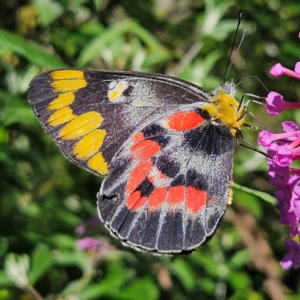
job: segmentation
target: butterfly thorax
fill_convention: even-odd
[[[207,103],[202,107],[209,115],[213,121],[219,122],[229,128],[229,129],[233,136],[240,130],[243,125],[245,121],[245,109],[240,106],[238,101],[233,97],[231,91],[229,95],[229,93],[225,92],[222,88],[218,88],[217,93],[213,93],[212,99],[212,103]]]

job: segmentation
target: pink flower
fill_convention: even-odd
[[[285,244],[289,251],[283,258],[281,262],[280,263],[282,267],[282,268],[287,269],[292,268],[290,267],[299,268],[300,266],[300,246],[296,241],[289,239],[285,239]]]
[[[282,123],[282,128],[284,132],[291,132],[298,131],[299,129],[298,125],[291,121],[286,121]]]
[[[271,132],[268,130],[264,130],[259,134],[259,138],[258,143],[267,149],[271,148],[274,150],[277,150],[277,146],[276,149],[274,147],[275,144],[273,143],[280,140],[281,144],[292,142],[299,140],[300,138],[300,131],[292,131],[293,128],[292,125],[293,122],[284,122],[283,124],[282,122],[282,126],[286,131],[286,133],[276,134]]]
[[[287,121],[282,123],[283,133],[273,133],[267,130],[262,131],[259,135],[259,139],[258,143],[267,149],[268,156],[267,163],[269,167],[268,174],[270,183],[278,188],[275,195],[280,207],[280,224],[288,225],[290,236],[294,239],[286,238],[285,244],[289,252],[285,255],[280,264],[285,269],[293,267],[300,268],[300,244],[294,240],[300,240],[300,168],[291,167],[294,161],[300,160],[300,133],[299,126],[292,121]],[[270,115],[278,115],[282,110],[289,109],[295,109],[300,108],[300,102],[294,103],[285,101],[283,96],[277,92],[271,91],[266,98],[266,103],[265,107]],[[287,75],[300,80],[300,61],[295,64],[295,71],[285,68],[279,62],[271,68],[270,73],[277,78],[283,75]]]
[[[77,241],[77,247],[83,250],[94,250],[101,246],[102,244],[100,240],[88,237],[81,239]]]
[[[287,75],[293,77],[297,79],[300,79],[300,74],[296,72],[291,70],[284,67],[279,63],[278,63],[272,67],[269,73],[277,78],[278,78],[283,75]],[[296,63],[295,68],[296,70],[298,67],[298,63]]]
[[[283,100],[283,96],[275,92],[271,91],[268,95],[266,99],[266,104],[265,106],[269,114],[274,115],[278,115],[285,107],[285,103]]]
[[[300,108],[300,103],[295,103],[287,102],[283,100],[283,96],[276,92],[272,91],[271,91],[266,98],[266,102],[265,106],[267,110],[270,115],[278,115],[282,110],[296,108]]]
[[[95,261],[96,261],[100,260],[106,253],[116,250],[114,246],[109,244],[103,240],[98,239],[89,237],[87,237],[77,241],[77,244],[76,242],[78,248],[85,251],[91,255]]]
[[[295,72],[299,74],[300,74],[300,62],[297,62],[295,66]]]
[[[276,155],[274,157],[276,165],[283,167],[290,166],[292,162],[292,156],[293,152],[286,147],[286,145],[281,145],[283,146],[278,146]]]

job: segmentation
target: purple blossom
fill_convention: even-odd
[[[268,148],[272,145],[273,141],[277,139],[275,138],[274,140],[274,134],[267,130],[265,130],[261,132],[260,131],[258,143],[263,146],[263,147]]]
[[[288,269],[292,267],[296,268],[300,268],[300,168],[292,167],[293,162],[300,159],[300,133],[299,126],[292,121],[286,121],[282,123],[283,133],[273,133],[267,130],[262,131],[259,135],[259,139],[258,143],[267,149],[268,155],[267,163],[269,167],[268,174],[269,182],[277,188],[275,195],[280,207],[280,216],[279,223],[288,226],[290,237],[285,240],[285,244],[289,252],[285,255],[280,264],[284,269]],[[283,96],[277,92],[271,91],[266,98],[266,103],[265,107],[270,115],[277,115],[282,111],[286,109],[293,109],[300,108],[300,102],[294,103],[285,101]],[[277,78],[286,75],[294,78],[300,80],[300,62],[297,62],[293,71],[284,67],[278,63],[271,68],[270,73]]]
[[[287,269],[292,268],[290,267],[299,268],[300,266],[300,245],[296,241],[287,238],[286,240],[285,238],[285,245],[288,249],[290,251],[286,254],[285,255],[280,263],[282,267],[282,268]]]
[[[278,63],[272,67],[269,73],[277,78],[278,78],[283,75],[287,75],[293,77],[297,79],[300,79],[300,74],[296,72],[291,70],[284,67],[279,63]],[[296,69],[298,70],[298,63],[296,63],[295,68]]]
[[[114,246],[109,244],[103,240],[98,239],[89,237],[87,237],[76,241],[78,242],[76,243],[78,248],[87,252],[92,255],[93,259],[96,261],[100,260],[106,253],[116,250]]]
[[[288,167],[282,168],[283,167],[279,167],[274,164],[272,167],[271,165],[268,171],[269,180],[270,184],[274,185],[280,188],[286,185],[288,181],[290,172]]]
[[[279,223],[285,225],[290,225],[288,224],[294,225],[295,221],[294,214],[290,214],[289,211],[289,200],[284,190],[278,190],[274,194],[279,203],[280,209],[280,216]]]
[[[266,102],[265,106],[269,114],[272,115],[277,116],[282,110],[294,108],[300,108],[300,103],[295,103],[287,102],[283,100],[283,96],[277,92],[271,91],[266,98]],[[299,75],[299,80],[300,78],[300,73]]]
[[[285,107],[285,101],[283,100],[283,96],[278,93],[271,91],[268,95],[266,99],[266,104],[265,106],[269,114],[274,115],[278,115]]]
[[[291,132],[298,131],[299,129],[298,125],[291,121],[286,121],[282,123],[282,128],[284,132]]]
[[[300,62],[297,62],[295,66],[295,72],[299,74],[300,74]]]
[[[280,141],[281,145],[287,142],[294,141],[298,140],[300,137],[300,131],[288,131],[285,133],[278,134],[278,133],[275,134],[267,130],[263,130],[261,133],[260,131],[258,143],[267,149],[271,149],[275,150],[273,145],[277,145],[272,142],[276,141]],[[292,128],[284,125],[285,129],[289,130]],[[291,122],[284,122],[287,123],[293,123]]]
[[[77,241],[77,247],[83,250],[94,250],[101,246],[102,244],[100,240],[93,238],[88,237],[81,239]]]
[[[283,167],[290,166],[292,162],[292,157],[293,153],[292,151],[288,149],[286,145],[280,145],[282,146],[278,146],[276,154],[274,158],[275,160],[276,165]]]

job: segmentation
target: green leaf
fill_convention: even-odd
[[[97,12],[99,12],[101,10],[104,0],[93,0],[94,5]]]
[[[246,193],[239,189],[235,189],[233,195],[233,203],[236,204],[240,205],[246,209],[258,219],[262,217],[263,215],[263,211],[261,203],[261,200],[256,196],[250,193]]]
[[[181,258],[177,258],[174,262],[171,267],[172,272],[176,275],[187,290],[191,290],[193,287],[195,283],[195,278],[193,275],[193,273],[187,261]]]
[[[0,257],[3,257],[6,252],[7,252],[9,245],[9,239],[5,237],[0,237]],[[1,142],[1,138],[4,138],[1,136],[2,132],[2,128],[0,127],[0,144]],[[1,154],[1,149],[0,152]],[[0,160],[1,162],[1,158]]]
[[[4,271],[0,270],[0,287],[6,287],[13,286],[14,284],[12,280],[10,280],[10,279]],[[1,300],[1,296],[0,298]]]
[[[249,277],[248,274],[245,273],[240,271],[241,272],[233,272],[229,277],[229,281],[234,289],[235,290],[241,289],[245,289],[251,285],[251,282]]]
[[[86,269],[87,265],[91,264],[92,257],[91,257],[85,253],[85,252],[78,249],[74,249],[73,251],[66,251],[62,250],[56,251],[56,254],[54,258],[56,264],[60,265],[61,266],[76,266],[83,271]]]
[[[230,260],[230,265],[232,269],[236,269],[240,268],[244,266],[248,260],[250,256],[248,249],[244,249],[246,250],[241,250],[233,254],[233,255]]]
[[[128,278],[129,273],[128,269],[124,269],[120,266],[112,264],[114,265],[110,265],[109,269],[101,281],[96,284],[90,283],[87,284],[83,279],[74,281],[67,285],[65,289],[61,293],[62,296],[66,296],[74,293],[80,295],[79,299],[85,300],[92,299],[98,299],[102,296],[106,295],[114,299],[117,299],[122,285],[124,285]]]
[[[203,291],[209,295],[211,295],[211,296],[215,295],[216,285],[215,279],[213,279],[209,277],[205,278],[202,278],[198,280],[197,284],[200,288],[202,292]],[[212,297],[211,299],[213,299]]]
[[[78,293],[79,292],[80,292],[80,299],[84,300],[101,299],[101,297],[106,295],[115,298],[114,296],[119,294],[119,287],[117,287],[114,283],[113,288],[105,279],[99,283],[95,284],[94,283],[90,283],[84,287],[82,284],[82,291],[78,290],[78,283],[77,286],[77,291],[76,289],[76,285],[70,284],[63,292],[64,296],[70,294],[71,291],[72,293],[72,289]]]
[[[56,2],[57,1],[45,0],[34,0],[34,4],[37,9],[38,10],[40,23],[44,26],[48,26],[50,24],[56,19],[62,15],[64,11],[63,8],[60,3]]]
[[[32,285],[33,285],[50,269],[53,264],[53,260],[52,253],[49,249],[43,246],[39,246],[41,247],[36,248],[32,255],[31,263],[31,267],[29,273],[29,280]]]
[[[84,282],[81,281],[83,280],[78,279],[80,280],[75,280],[71,282],[68,284],[67,285],[61,294],[63,295],[61,296],[65,296],[77,294],[81,291],[82,288],[84,288]]]
[[[0,103],[2,107],[2,113],[0,116],[0,120],[4,127],[8,127],[17,124],[21,124],[27,127],[35,127],[38,123],[36,118],[33,112],[26,101],[18,95],[13,95],[5,91],[0,89]]]
[[[275,197],[272,196],[264,192],[259,191],[248,188],[240,185],[236,183],[234,183],[233,186],[233,188],[244,192],[258,197],[267,202],[273,205],[277,205],[278,202]]]
[[[8,300],[12,299],[12,294],[13,294],[10,289],[0,289],[0,299],[3,300]]]
[[[145,279],[137,279],[124,290],[122,292],[118,298],[120,299],[133,300],[141,300],[139,299],[148,300],[154,300],[159,298],[159,291],[157,287],[152,280],[148,278],[143,278]]]
[[[56,235],[52,235],[49,239],[49,241],[53,243],[54,245],[60,249],[68,249],[72,250],[76,248],[75,247],[76,239],[72,236],[70,236],[62,234],[58,234]]]
[[[131,20],[116,25],[112,27],[107,29],[98,36],[91,41],[82,51],[77,61],[78,66],[84,66],[94,58],[99,56],[102,50],[108,45],[118,39],[127,32],[131,32],[136,35],[147,45],[149,49],[150,56],[148,63],[152,63],[165,58],[169,56],[167,53],[161,46],[157,40],[147,31],[135,22]]]
[[[23,107],[17,107],[13,110],[7,110],[7,113],[11,111],[13,113],[7,115],[9,116],[4,120],[4,124],[6,127],[17,123],[26,124],[30,126],[34,124],[36,124],[36,119],[33,114],[31,109],[28,107],[29,108]],[[22,116],[22,119],[20,119],[20,116]]]
[[[0,38],[1,42],[0,47],[1,47],[16,53],[22,56],[31,62],[48,68],[61,68],[66,66],[60,59],[53,55],[46,53],[44,49],[36,44],[27,41],[16,35],[10,33],[1,29],[0,30]]]

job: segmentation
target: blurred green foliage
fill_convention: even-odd
[[[265,157],[242,147],[236,147],[234,180],[245,188],[235,185],[233,201],[213,238],[188,257],[158,257],[136,252],[121,246],[119,242],[110,237],[101,224],[89,230],[86,235],[100,239],[103,244],[100,252],[79,250],[75,242],[82,237],[75,234],[75,228],[96,215],[96,195],[102,180],[79,169],[67,161],[43,131],[26,100],[29,81],[42,70],[67,66],[101,69],[133,70],[162,73],[177,76],[212,90],[222,81],[237,22],[238,11],[242,9],[244,13],[238,41],[244,28],[248,32],[240,51],[234,55],[228,79],[239,83],[238,99],[244,91],[264,97],[267,93],[261,82],[269,89],[279,91],[290,101],[296,101],[300,95],[300,85],[292,86],[293,79],[283,78],[278,81],[268,75],[269,68],[277,61],[292,69],[299,56],[300,43],[298,39],[300,7],[295,1],[257,0],[247,2],[214,0],[199,1],[151,0],[141,1],[119,0],[39,0],[25,1],[8,0],[0,2],[0,231],[0,299],[171,299],[300,299],[299,271],[295,270],[282,271],[278,264],[285,252],[283,242],[287,232],[278,222],[279,212],[271,196],[273,188],[267,183]],[[270,118],[258,104],[251,104],[250,109],[263,124],[275,130],[280,130],[280,121],[287,119],[300,121],[299,112],[286,112],[280,117]],[[257,132],[245,131],[245,138],[256,145]],[[247,122],[262,127],[259,121],[249,117]]]

